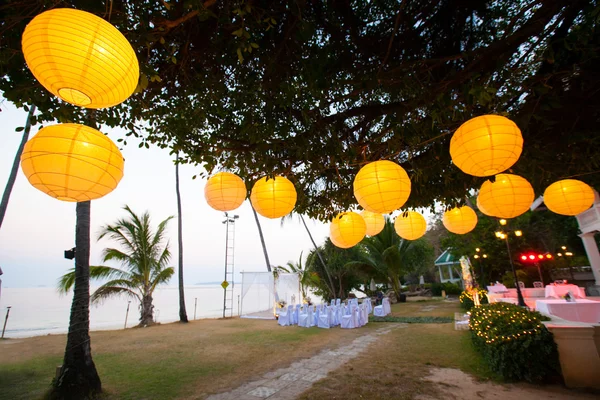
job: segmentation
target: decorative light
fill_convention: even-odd
[[[256,212],[265,217],[273,219],[283,217],[292,211],[295,206],[297,198],[297,194],[293,183],[286,178],[281,176],[277,176],[273,178],[264,177],[257,181],[252,188],[250,200]]]
[[[565,256],[571,256],[574,254],[571,252],[567,252],[569,251],[565,252]]]
[[[396,233],[402,238],[408,240],[414,240],[418,239],[424,235],[427,229],[427,223],[423,215],[415,211],[408,211],[400,215],[396,219],[394,225]]]
[[[477,216],[473,209],[467,206],[463,206],[454,208],[444,213],[442,222],[446,229],[451,232],[457,234],[465,234],[473,230],[477,224]]]
[[[38,81],[50,92],[65,101],[74,105],[94,109],[114,106],[123,102],[132,94],[138,84],[139,68],[137,57],[129,42],[115,27],[101,18],[84,11],[67,8],[55,8],[37,15],[26,27],[22,37],[22,48],[27,65]]]
[[[489,256],[487,254],[483,254],[483,258],[487,258]]]
[[[517,230],[513,233],[515,233],[515,236],[520,237],[522,236],[522,232],[521,230]]]
[[[474,257],[476,259],[480,258],[481,257],[477,254],[475,254]]]
[[[37,189],[53,197],[63,201],[82,202],[100,198],[114,190],[123,176],[124,160],[120,151],[109,137],[94,129],[83,125],[69,123],[49,126],[43,128],[32,138],[25,145],[21,158],[21,168],[28,181]]]
[[[528,211],[534,200],[534,191],[530,183],[525,179],[517,175],[509,174],[498,174],[493,183],[489,180],[483,183],[479,192],[477,200],[477,204],[485,209],[487,213],[500,218],[514,218]]]
[[[476,252],[480,252],[480,248],[476,248],[475,250]]]
[[[334,217],[330,225],[330,237],[333,244],[341,248],[349,248],[354,246],[360,242],[365,237],[367,228],[366,224],[362,216],[354,212],[343,212]]]
[[[461,125],[451,138],[450,145],[450,153],[453,163],[464,172],[468,174],[481,177],[495,175],[508,169],[517,161],[521,154],[523,145],[523,139],[520,131],[516,124],[507,118],[497,115],[483,115],[469,120]]]
[[[500,225],[505,226],[507,223],[506,219],[500,219],[499,222]]]
[[[246,187],[242,179],[238,176],[229,172],[219,172],[208,179],[204,191],[206,200],[209,206],[218,211],[231,211],[237,209],[244,201],[247,194]]]
[[[544,193],[544,202],[548,209],[558,214],[571,216],[575,216],[591,207],[594,201],[594,193],[593,189],[582,181],[571,179],[566,179],[554,183],[547,187]]]
[[[375,213],[365,210],[360,213],[363,218],[366,224],[367,230],[365,235],[374,236],[381,232],[385,225],[385,219],[382,214]]]
[[[383,160],[367,164],[361,168],[355,178],[353,183],[354,195],[360,205],[366,210],[381,214],[389,213],[402,207],[409,197],[411,190],[411,182],[405,170],[397,164],[391,161]]]

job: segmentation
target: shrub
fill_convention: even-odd
[[[435,282],[431,284],[431,288],[432,296],[441,296],[441,293],[443,289],[443,284],[438,282]]]
[[[470,325],[473,342],[477,350],[481,352],[492,370],[501,375],[507,380],[516,380],[539,381],[558,374],[560,370],[557,348],[552,335],[541,322],[547,318],[536,312],[532,312],[515,305],[506,303],[495,303],[471,309]]]
[[[459,295],[462,290],[458,285],[450,282],[443,283],[432,283],[431,286],[432,296],[441,296],[444,289],[447,295]]]
[[[466,311],[470,310],[475,306],[473,297],[476,290],[479,294],[480,304],[488,304],[487,291],[483,289],[478,288],[474,288],[470,291],[463,291],[459,297],[459,299],[462,308]]]

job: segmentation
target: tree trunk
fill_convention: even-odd
[[[308,228],[306,223],[302,215],[303,214],[299,214],[301,220],[305,228],[314,247],[318,257],[321,262],[326,273],[330,284],[330,292],[333,299],[335,296],[335,289],[330,273],[318,247],[315,242],[309,229]]]
[[[176,191],[178,214],[178,256],[178,269],[179,301],[179,314],[180,322],[188,323],[188,319],[186,311],[184,291],[183,268],[183,250],[182,227],[182,212],[180,192],[179,181],[179,164],[178,162],[179,158],[177,152],[175,168],[176,176]]]
[[[257,213],[251,203],[251,207],[254,214],[255,219],[259,233],[260,238],[267,267],[268,272],[272,272],[271,267],[264,238],[259,220]]]
[[[90,242],[90,201],[77,203],[76,210],[77,215],[76,230],[75,277],[73,301],[72,303],[67,341],[63,364],[59,376],[56,380],[50,394],[51,399],[83,399],[92,398],[101,391],[101,382],[92,359],[89,331],[89,264]]]
[[[0,203],[0,229],[5,215],[12,190],[15,183],[21,156],[25,145],[28,140],[31,126],[31,119],[37,107],[33,104],[30,108],[27,118],[21,142],[14,159],[12,168],[4,191],[2,199]]]
[[[152,303],[153,299],[151,293],[143,296],[141,305],[140,320],[139,327],[149,326],[154,324],[153,315],[153,311],[154,307]]]

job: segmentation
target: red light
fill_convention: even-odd
[[[536,257],[532,254],[533,255],[529,255],[529,259],[532,260],[536,259],[534,258]]]
[[[525,261],[527,260],[527,256],[523,255],[522,254],[521,258],[524,262]]]

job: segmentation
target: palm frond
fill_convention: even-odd
[[[67,273],[60,277],[57,283],[57,287],[59,294],[63,295],[69,292],[70,290],[73,286],[75,282],[75,268],[71,268]]]
[[[170,280],[173,275],[175,271],[173,267],[169,267],[169,268],[164,269],[161,271],[156,275],[151,283],[151,287],[150,292],[152,293],[158,284],[165,283],[166,283]]]
[[[118,286],[114,286],[111,284],[118,281],[111,281],[99,287],[90,297],[90,301],[95,304],[101,302],[106,299],[110,297],[114,297],[118,296],[123,295],[137,299],[141,302],[141,297],[136,293],[130,289],[125,287]]]
[[[126,271],[117,268],[106,266],[90,266],[90,278],[95,279],[132,279],[132,274]]]

